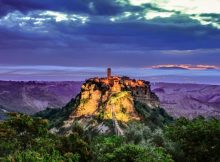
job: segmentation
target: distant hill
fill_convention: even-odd
[[[20,112],[28,114],[32,114],[45,109],[48,107],[53,108],[58,108],[63,106],[80,91],[80,89],[82,82],[37,82],[33,81],[29,82],[4,81],[3,81],[0,81],[0,120],[3,116],[3,112]]]
[[[23,113],[31,114],[45,109],[48,107],[55,108],[59,108],[65,105],[74,97],[80,92],[81,86],[83,82],[22,82],[4,81],[0,81],[0,119],[2,119],[3,114],[8,111],[25,112]],[[175,117],[184,116],[190,118],[200,115],[207,117],[214,116],[220,118],[220,86],[216,85],[189,84],[163,83],[151,83],[152,91],[159,97],[162,107],[171,115]]]
[[[165,83],[156,83],[158,84],[153,84],[152,87],[153,91],[157,94],[160,99],[161,105],[169,114],[175,117],[185,116],[185,117],[189,118],[193,118],[196,116],[201,115],[205,117],[209,117],[213,116],[219,118],[220,118],[220,86],[216,85],[212,85],[192,84],[185,84]]]

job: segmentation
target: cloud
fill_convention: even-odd
[[[190,19],[195,20],[201,24],[202,25],[210,25],[215,28],[220,29],[220,23],[219,19],[217,19],[211,14],[214,14],[220,17],[220,1],[218,0],[203,1],[197,0],[186,0],[182,1],[170,0],[131,0],[127,1],[119,0],[121,2],[126,2],[131,5],[134,6],[142,6],[143,8],[139,14],[139,19],[144,18],[147,20],[152,20],[156,18],[166,18],[171,17],[176,15],[179,16],[186,16]],[[208,18],[207,14],[210,14]],[[149,6],[146,8],[144,7]],[[203,15],[206,14],[206,16]]]
[[[79,0],[46,0],[42,1],[28,0],[0,0],[0,4],[2,9],[0,15],[5,15],[10,12],[19,11],[25,13],[38,10],[45,11],[52,11],[55,13],[59,13],[59,17],[62,14],[86,14],[92,16],[102,16],[106,19],[110,19],[114,22],[117,20],[124,20],[126,19],[139,21],[141,20],[146,21],[153,20],[159,18],[166,18],[162,23],[168,21],[169,23],[169,18],[173,16],[187,16],[189,19],[198,21],[201,25],[210,25],[215,28],[220,29],[220,21],[216,18],[216,14],[219,18],[220,10],[220,1],[216,0],[205,1],[195,0],[186,0],[182,1],[170,0],[104,0],[87,0],[83,1]],[[209,17],[203,15],[205,14],[210,14]],[[216,13],[215,17],[212,16]]]
[[[178,69],[193,70],[201,70],[216,69],[220,69],[220,66],[210,65],[198,65],[182,64],[167,64],[163,65],[159,65],[147,67],[146,68],[161,69],[168,69],[166,70],[171,69],[173,70]]]
[[[213,10],[206,3],[206,10],[202,6],[204,2],[190,1],[186,0],[187,4],[177,1],[171,3],[164,0],[147,0],[136,1],[122,0],[46,0],[42,1],[30,0],[0,0],[1,9],[0,18],[0,63],[4,63],[20,65],[28,64],[33,65],[87,66],[106,66],[141,67],[146,65],[159,64],[219,64],[219,50],[220,35],[219,24],[220,20],[217,4]],[[191,9],[195,7],[195,12]]]
[[[211,54],[209,55],[216,53],[220,53],[220,48],[214,48],[210,49],[201,49],[185,50],[165,50],[161,51],[161,53],[171,55],[191,55],[206,54]]]
[[[27,29],[29,26],[29,29],[39,28],[50,23],[54,23],[56,22],[58,23],[64,21],[72,23],[70,22],[72,22],[76,24],[85,24],[88,20],[88,16],[84,15],[76,14],[67,14],[62,12],[46,11],[34,11],[24,14],[18,11],[14,11],[14,12],[9,13],[5,16],[0,19],[0,25],[3,26],[8,27],[10,28],[15,26],[18,27],[22,27],[22,29]]]
[[[59,81],[80,80],[84,80],[92,77],[99,76],[101,77],[106,76],[106,67],[78,67],[56,66],[18,66],[0,65],[0,73],[1,77],[5,80],[36,80],[43,81],[41,80],[52,81]],[[149,80],[153,82],[177,82],[184,83],[182,82],[193,83],[199,83],[220,84],[219,79],[220,70],[207,69],[203,70],[203,69],[199,70],[195,69],[189,70],[162,69],[135,68],[121,67],[117,68],[112,68],[113,75],[127,76],[138,79],[145,79]],[[198,65],[201,66],[203,65]]]
[[[208,0],[210,1],[203,0],[205,1],[197,0],[186,0],[182,1],[170,0],[129,0],[130,4],[133,5],[139,6],[145,4],[152,4],[152,5],[166,10],[175,11],[181,12],[185,14],[193,14],[210,13],[220,13],[220,1],[218,0]]]
[[[3,9],[3,10],[0,14],[3,15],[7,14],[9,12],[16,10],[26,13],[25,12],[36,10],[49,10],[53,11],[62,12],[72,13],[74,12],[79,13],[83,13],[95,15],[114,15],[120,12],[122,8],[116,1],[108,0],[102,1],[104,0],[83,0],[85,1],[79,0],[46,0],[42,1],[30,0],[0,0],[0,4]]]

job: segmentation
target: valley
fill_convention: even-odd
[[[25,113],[30,114],[46,109],[47,107],[54,108],[60,108],[64,106],[73,98],[80,92],[81,86],[83,82],[27,82],[5,81],[0,81],[0,119],[3,119],[4,113],[7,112],[21,112]],[[220,85],[191,84],[169,83],[151,83],[152,91],[159,97],[161,106],[172,116],[177,117],[184,116],[188,118],[192,118],[199,115],[202,115],[206,117],[214,116],[220,118]]]

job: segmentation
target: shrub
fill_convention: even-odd
[[[185,155],[183,161],[196,161],[194,162],[204,161],[209,162],[220,161],[220,139],[219,141],[220,133],[220,121],[216,119],[207,119],[207,120],[201,117],[191,120],[187,120],[186,118],[182,118],[178,119],[175,123],[167,127],[165,132],[167,137],[172,141],[178,144],[179,144]]]

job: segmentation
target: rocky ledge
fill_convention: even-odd
[[[100,133],[114,133],[118,135],[124,135],[124,130],[129,122],[140,122],[138,121],[144,122],[148,125],[153,126],[161,126],[168,121],[170,121],[170,117],[166,113],[160,106],[159,98],[151,91],[150,84],[149,82],[142,80],[137,80],[126,77],[112,76],[104,78],[92,78],[85,81],[81,88],[81,92],[66,106],[56,112],[51,110],[39,113],[38,116],[42,117],[47,118],[52,121],[52,131],[57,133],[66,134],[71,133],[71,128],[74,122],[78,122],[82,125],[88,130]]]

